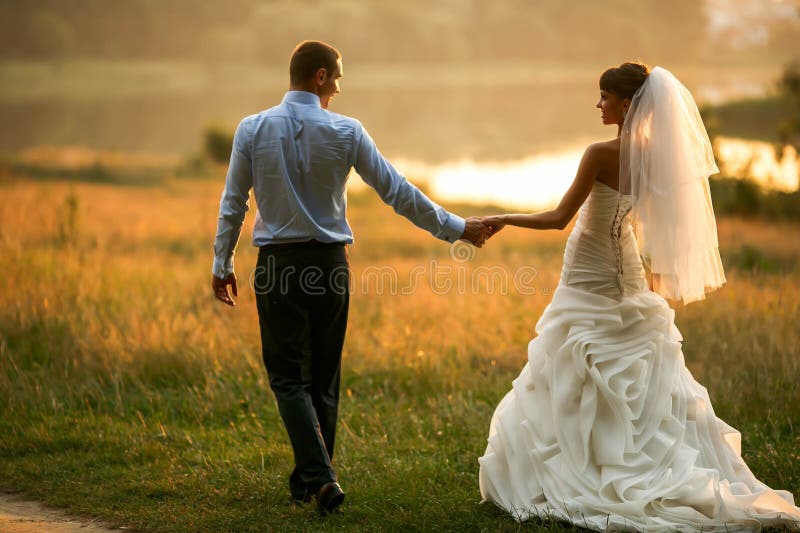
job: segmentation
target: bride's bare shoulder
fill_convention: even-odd
[[[599,163],[602,163],[612,161],[617,161],[619,156],[620,142],[618,137],[607,141],[602,141],[590,144],[586,150],[586,155],[590,157]]]
[[[599,155],[608,154],[613,155],[619,153],[620,145],[620,138],[616,138],[606,141],[600,141],[592,144],[588,147]]]

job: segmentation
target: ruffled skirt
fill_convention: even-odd
[[[706,389],[695,381],[686,367],[681,348],[681,336],[674,324],[674,313],[660,296],[645,290],[618,300],[561,284],[537,325],[538,336],[529,343],[527,363],[493,414],[485,456],[480,458],[480,490],[484,501],[492,501],[521,521],[536,516],[564,520],[596,530],[667,531],[757,531],[768,525],[800,530],[800,512],[789,492],[771,489],[755,477],[741,458],[741,434],[715,415]]]

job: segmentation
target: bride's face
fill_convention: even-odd
[[[603,124],[607,125],[614,124],[618,125],[623,123],[625,112],[629,104],[629,100],[620,98],[618,95],[601,89],[599,101],[597,102],[596,107],[601,110],[601,116]]]

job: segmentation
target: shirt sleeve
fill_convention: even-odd
[[[234,271],[233,262],[233,254],[240,235],[245,214],[249,207],[249,196],[250,190],[253,186],[252,171],[249,146],[251,142],[247,121],[243,120],[238,126],[234,136],[230,160],[226,178],[226,184],[221,196],[217,229],[214,245],[214,257],[212,269],[213,276],[224,278]]]
[[[462,237],[465,227],[465,220],[457,215],[450,213],[430,199],[396,170],[381,154],[370,136],[360,123],[356,121],[356,128],[354,136],[354,168],[366,183],[375,190],[384,202],[389,205],[399,214],[405,217],[418,227],[428,231],[434,236],[448,242],[454,242]]]

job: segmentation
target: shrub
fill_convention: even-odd
[[[221,127],[217,126],[208,126],[204,132],[204,152],[209,159],[217,163],[223,164],[228,163],[232,147],[233,139],[233,134]]]
[[[778,191],[765,191],[756,183],[749,180],[726,178],[709,179],[714,209],[717,216],[726,215],[737,215],[751,217],[756,216],[772,220],[787,219],[800,221],[800,190],[789,193]]]

